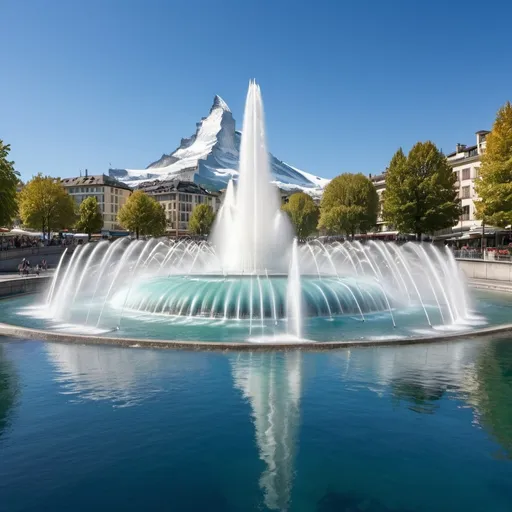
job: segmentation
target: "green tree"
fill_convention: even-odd
[[[117,218],[118,222],[126,229],[136,234],[137,239],[142,235],[161,236],[165,233],[166,223],[166,218],[164,209],[155,199],[149,196],[141,190],[134,191],[119,211]]]
[[[215,218],[215,215],[210,205],[204,204],[198,204],[194,209],[190,217],[189,224],[189,229],[190,233],[197,235],[204,236],[209,234]]]
[[[319,218],[319,209],[309,194],[299,192],[291,195],[287,203],[282,206],[282,210],[287,213],[294,228],[297,236],[299,240],[303,240],[316,230]]]
[[[379,205],[379,199],[374,184],[363,174],[351,174],[347,173],[334,178],[325,188],[320,207],[320,218],[318,227],[325,230],[331,234],[338,234],[345,233],[353,237],[356,232],[366,232],[376,225]]]
[[[10,226],[12,220],[16,215],[18,210],[16,198],[16,192],[19,179],[19,173],[14,170],[14,161],[9,161],[7,157],[10,151],[10,145],[5,145],[0,138],[0,226]]]
[[[90,240],[92,234],[100,231],[103,226],[103,217],[99,205],[95,196],[90,196],[83,200],[79,208],[79,218],[76,225],[77,229],[88,234],[89,240]]]
[[[487,136],[486,151],[482,158],[482,163],[480,169],[480,180],[476,180],[475,187],[477,193],[481,200],[476,203],[477,217],[492,225],[503,227],[512,224],[512,105],[508,101],[498,112],[491,133]]]
[[[435,231],[453,226],[458,220],[460,213],[460,208],[455,187],[456,178],[445,157],[431,141],[416,143],[406,157],[401,148],[396,152],[391,161],[386,176],[386,189],[384,193],[383,214],[385,220],[394,225],[396,229],[404,233],[414,233],[419,241],[424,233],[431,234]]]
[[[75,210],[76,206],[72,197],[67,194],[59,179],[56,179],[38,174],[23,187],[18,197],[20,217],[24,225],[30,228],[41,229],[43,234],[48,232],[48,240],[52,230],[70,228],[74,225],[76,217]]]

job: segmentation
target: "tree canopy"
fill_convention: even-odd
[[[476,203],[477,217],[492,225],[503,227],[512,224],[512,105],[508,101],[498,112],[491,133],[487,136],[486,151],[483,156],[480,171],[480,180],[475,181],[475,188],[480,200]]]
[[[79,218],[76,225],[76,228],[81,231],[88,234],[90,240],[90,238],[92,233],[99,232],[103,226],[103,217],[99,205],[95,196],[89,196],[81,202],[79,209]]]
[[[383,214],[385,220],[394,225],[396,229],[404,233],[414,233],[420,241],[421,235],[426,233],[430,234],[435,231],[453,226],[457,222],[460,212],[457,191],[454,187],[456,178],[445,157],[431,141],[416,143],[406,157],[401,148],[396,152],[391,161],[386,176],[386,189],[384,193]]]
[[[10,149],[10,145],[5,145],[0,138],[0,226],[10,226],[10,225],[18,210],[16,198],[17,186],[19,179],[19,173],[14,168],[14,162],[7,159]]]
[[[287,213],[294,228],[297,236],[299,240],[304,240],[315,231],[318,223],[319,215],[319,209],[313,200],[311,196],[303,192],[299,192],[291,195],[287,203],[282,206],[282,210]]]
[[[325,230],[331,234],[339,234],[344,233],[352,236],[357,232],[366,232],[376,224],[379,205],[379,199],[374,184],[363,174],[353,174],[347,173],[334,178],[325,188],[320,207],[320,218],[318,227]]]
[[[25,185],[19,194],[19,211],[21,219],[24,225],[30,228],[41,229],[43,233],[47,232],[49,240],[51,231],[59,229],[70,228],[74,225],[76,216],[75,211],[75,203],[72,197],[67,194],[59,179],[57,179],[39,174]]]
[[[141,235],[161,236],[165,233],[166,223],[166,218],[164,209],[156,200],[149,196],[141,190],[134,191],[119,211],[117,218],[118,222],[126,229],[135,233],[137,238]]]
[[[190,217],[189,224],[189,232],[196,235],[205,236],[210,233],[215,217],[215,215],[211,206],[206,204],[198,204],[194,209]]]

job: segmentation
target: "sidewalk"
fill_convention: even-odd
[[[6,282],[15,280],[20,279],[37,279],[43,277],[48,277],[53,276],[55,270],[44,271],[40,272],[39,276],[34,273],[31,273],[27,275],[22,275],[18,272],[19,273],[0,273],[0,282]]]

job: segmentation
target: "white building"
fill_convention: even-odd
[[[481,130],[476,133],[476,144],[471,146],[458,143],[454,152],[447,155],[448,163],[457,177],[455,186],[458,192],[458,197],[461,203],[462,211],[460,218],[454,226],[436,233],[437,237],[447,238],[452,235],[472,231],[478,232],[482,222],[476,219],[476,210],[475,201],[478,197],[475,191],[475,182],[479,175],[481,159],[486,147],[486,138],[490,131]],[[376,228],[376,232],[382,235],[387,234],[396,234],[392,226],[387,225],[382,217],[383,193],[386,187],[386,170],[381,174],[369,177],[376,188],[380,201],[379,215]]]
[[[379,233],[389,232],[392,231],[392,226],[388,226],[384,220],[382,215],[383,211],[383,193],[386,187],[386,170],[384,172],[378,175],[372,176],[370,173],[369,178],[375,186],[377,193],[379,197],[379,211],[375,231]]]
[[[453,231],[464,231],[473,230],[481,226],[481,221],[476,219],[476,209],[475,202],[478,198],[475,189],[475,181],[479,178],[479,174],[482,156],[485,151],[486,143],[486,138],[490,131],[481,130],[476,133],[476,144],[471,146],[467,146],[463,144],[457,144],[454,152],[447,155],[447,160],[457,177],[456,186],[458,190],[458,196],[461,203],[462,213],[458,223],[454,226]]]

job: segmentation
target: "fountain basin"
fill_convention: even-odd
[[[220,275],[208,274],[206,275],[183,275],[153,278],[141,280],[131,286],[126,286],[118,291],[110,301],[113,306],[125,311],[184,317],[195,317],[224,319],[281,320],[287,318],[287,305],[288,275]],[[341,315],[360,315],[364,320],[364,314],[388,310],[388,300],[378,283],[366,280],[327,276],[301,276],[300,285],[301,306],[302,315],[306,317],[323,317],[330,318]]]
[[[114,344],[168,348],[213,349],[278,349],[296,347],[316,349],[335,348],[354,345],[399,344],[426,342],[438,339],[451,339],[511,330],[512,306],[509,294],[472,290],[473,308],[465,321],[447,325],[438,323],[429,326],[421,308],[415,307],[394,308],[393,315],[396,322],[395,328],[389,311],[372,312],[365,315],[365,321],[358,315],[340,315],[331,317],[305,317],[302,339],[288,335],[288,320],[279,318],[277,323],[272,319],[232,319],[174,316],[166,314],[156,314],[127,310],[120,320],[120,310],[115,304],[107,304],[103,310],[101,321],[97,322],[100,312],[99,306],[90,308],[87,302],[73,305],[66,318],[57,319],[52,316],[45,303],[46,295],[17,297],[2,300],[2,320],[11,326],[1,328],[4,334],[26,338],[85,343]],[[430,314],[435,318],[435,308],[429,307]],[[85,321],[89,310],[89,322]]]

